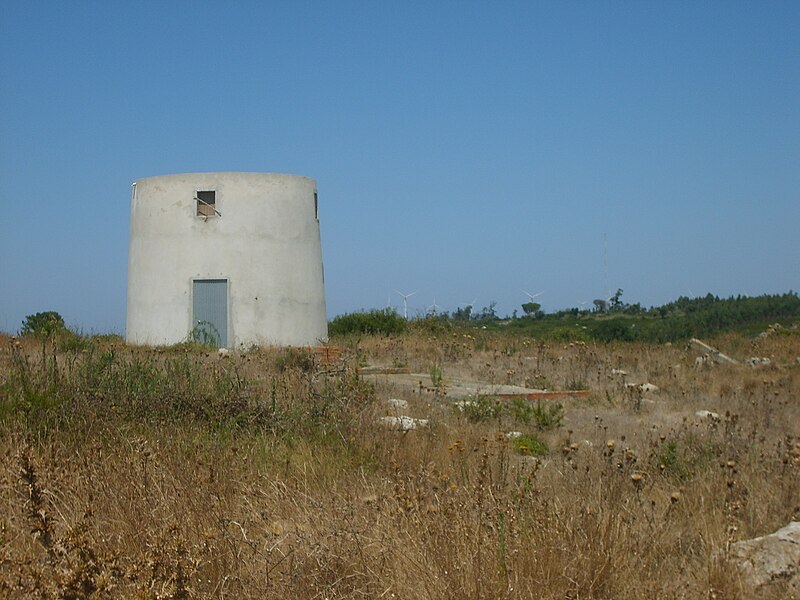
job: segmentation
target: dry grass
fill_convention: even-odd
[[[419,332],[396,339],[372,338],[344,341],[344,364],[326,368],[293,354],[258,351],[222,358],[197,348],[139,349],[104,343],[63,351],[32,342],[3,339],[0,360],[0,594],[13,598],[189,598],[222,597],[285,598],[740,598],[748,594],[715,552],[734,541],[773,531],[800,516],[800,334],[776,336],[753,342],[732,335],[714,342],[735,356],[770,356],[773,365],[756,369],[740,366],[694,369],[694,354],[678,346],[546,344],[498,335]],[[389,386],[373,389],[356,376],[355,367],[363,362],[407,367],[425,373],[433,363],[447,376],[552,388],[584,385],[594,390],[591,399],[566,402],[563,428],[540,432],[507,413],[471,421],[425,391],[407,395],[412,416],[431,418],[431,428],[404,433],[387,432],[374,424],[377,415],[392,413],[382,401],[398,392]],[[503,433],[519,428],[546,441],[551,453],[539,459],[517,453]],[[661,390],[642,398],[624,386],[628,382],[654,382]],[[719,421],[694,417],[701,408],[720,413]],[[785,598],[780,587],[762,592],[765,598]],[[628,371],[624,380],[611,374],[613,367]]]

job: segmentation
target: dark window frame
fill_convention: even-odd
[[[195,215],[205,219],[222,215],[216,210],[216,190],[197,190],[195,194],[195,199],[196,203],[195,210]]]

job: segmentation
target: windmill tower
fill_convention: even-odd
[[[255,345],[296,346],[315,345],[328,337],[316,181],[303,176],[261,173],[216,172],[158,176],[138,180],[132,185],[126,337],[131,344],[166,345],[193,339],[223,347],[237,347]]]

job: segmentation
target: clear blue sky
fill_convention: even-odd
[[[391,290],[418,291],[409,301],[413,312],[435,303],[451,310],[477,297],[476,310],[494,300],[501,315],[527,301],[520,289],[539,293],[545,311],[573,306],[622,287],[624,300],[654,306],[683,295],[777,293],[800,287],[800,2],[226,2],[0,2],[0,17],[0,330],[15,331],[27,313],[57,309],[73,327],[94,331],[124,331],[130,183],[141,177],[183,172],[236,170],[304,174],[318,181],[329,316],[401,301]]]

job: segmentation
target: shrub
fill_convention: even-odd
[[[602,321],[598,323],[593,332],[594,337],[602,342],[621,341],[632,341],[635,337],[631,327],[631,323],[627,319],[617,318]]]
[[[422,319],[416,319],[409,324],[412,331],[434,336],[447,334],[454,329],[453,323],[448,318],[447,314],[429,315]]]
[[[407,326],[407,321],[392,309],[377,309],[366,312],[349,313],[335,317],[329,324],[329,335],[334,336],[339,336],[355,334],[369,334],[390,335],[403,333]]]
[[[65,332],[67,330],[64,320],[58,312],[52,311],[46,311],[27,316],[23,322],[20,335],[24,336],[47,337]]]
[[[518,453],[529,456],[544,456],[548,454],[549,450],[545,442],[532,435],[524,434],[513,439],[512,444]]]
[[[477,423],[493,418],[499,417],[502,413],[502,406],[498,400],[486,396],[480,395],[472,400],[466,400],[458,405],[470,422]]]

